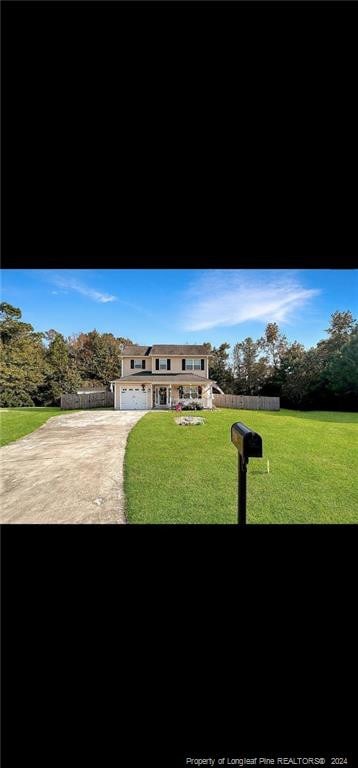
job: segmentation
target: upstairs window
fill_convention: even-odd
[[[130,364],[131,369],[145,369],[145,360],[137,359],[132,359],[131,362],[131,366]]]
[[[199,359],[186,359],[185,362],[185,370],[201,370],[201,360]]]
[[[162,358],[156,358],[155,361],[155,370],[158,371],[170,371],[171,369],[171,361],[170,359]]]

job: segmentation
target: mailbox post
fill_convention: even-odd
[[[258,433],[254,432],[247,427],[243,423],[237,422],[232,425],[231,430],[231,440],[238,451],[238,525],[246,525],[246,494],[247,472],[247,466],[249,458],[254,457],[262,457],[262,438]]]

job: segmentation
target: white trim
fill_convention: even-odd
[[[124,379],[116,379],[115,383],[120,384],[128,385],[129,387],[133,387],[138,384],[146,384],[148,387],[150,383],[154,386],[173,387],[179,386],[190,387],[190,386],[195,387],[203,387],[207,385],[216,387],[216,385],[209,379],[200,378],[198,381],[183,381],[183,379],[179,379],[176,381],[172,381],[168,382],[160,380],[160,375],[154,379],[156,380],[142,378],[132,381],[126,377]]]
[[[184,394],[183,395],[181,399],[187,400],[188,399],[193,399],[195,400],[202,399],[203,395],[203,386],[199,384],[188,384],[186,385],[180,385],[185,391],[185,389],[189,390],[189,397]],[[197,395],[192,395],[191,391],[194,389],[197,391]],[[201,395],[199,395],[198,390],[199,386],[201,389]]]
[[[201,359],[203,359],[204,358],[199,358],[195,356],[195,357],[182,358],[185,360],[185,371],[189,371],[194,372],[199,370],[203,370],[201,368]],[[193,363],[193,366],[187,367],[187,362],[190,361]],[[199,363],[199,366],[195,367],[195,362]]]
[[[172,396],[171,389],[171,385],[160,384],[156,384],[155,386],[154,384],[154,406],[159,408],[161,404],[159,400],[159,390],[162,389],[166,389],[166,401],[165,405],[168,407],[172,406],[171,405]]]

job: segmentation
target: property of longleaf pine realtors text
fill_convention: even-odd
[[[251,758],[241,757],[225,757],[215,758],[211,757],[203,758],[198,758],[186,757],[186,766],[195,766],[195,768],[204,768],[204,766],[210,766],[210,768],[215,768],[218,766],[238,766],[242,768],[245,766],[254,766],[257,768],[260,766],[312,766],[323,765],[327,762],[324,757],[278,757],[274,758],[264,757],[255,757]]]

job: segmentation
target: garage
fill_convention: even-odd
[[[147,405],[147,392],[141,386],[137,387],[131,387],[121,386],[120,389],[120,406],[119,406],[121,410],[146,410],[148,406]]]

